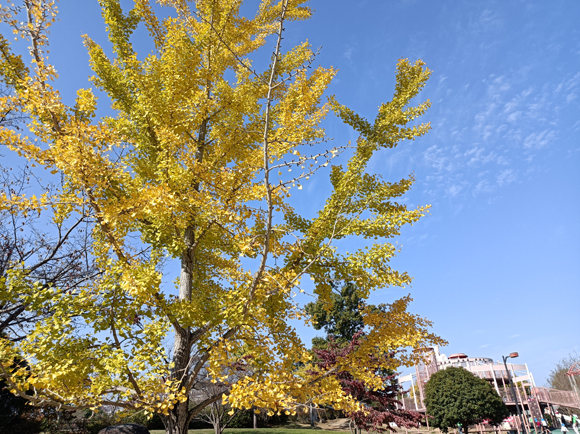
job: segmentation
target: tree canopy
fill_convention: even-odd
[[[315,337],[312,341],[316,364],[326,370],[335,368],[340,360],[356,350],[366,338],[364,316],[365,311],[378,313],[387,311],[387,305],[367,305],[366,299],[362,297],[354,284],[348,282],[340,286],[332,282],[333,291],[330,304],[321,300],[307,304],[304,308],[317,330],[324,328],[327,334],[326,338]],[[355,411],[347,411],[346,415],[351,418],[351,432],[355,426],[360,430],[383,432],[389,430],[396,431],[389,423],[394,423],[400,427],[416,427],[422,416],[418,412],[407,411],[401,408],[397,396],[402,389],[396,380],[396,373],[392,370],[378,369],[375,374],[382,380],[382,386],[374,389],[366,387],[365,382],[347,370],[335,374],[345,394],[361,404],[365,408]],[[394,354],[374,354],[368,364],[369,367],[379,366],[377,358],[389,359]]]
[[[80,284],[84,284],[99,272],[93,268],[89,252],[88,223],[85,215],[79,215],[67,221],[40,221],[38,213],[31,213],[26,209],[20,210],[16,204],[22,197],[35,191],[50,191],[50,185],[42,183],[28,164],[18,167],[12,167],[11,161],[7,164],[0,160],[0,196],[4,199],[0,208],[0,283],[15,273],[23,273],[38,283],[40,290],[53,286],[64,286],[73,287]],[[28,310],[29,304],[23,299],[5,298],[0,295],[0,335],[13,341],[23,339],[39,319],[52,313],[50,309],[38,310]],[[15,97],[29,71],[24,65],[21,57],[14,54],[8,41],[0,34],[0,97],[6,102]],[[0,109],[0,125],[18,131],[24,128],[27,114],[14,108],[12,104],[1,104]],[[4,149],[0,149],[0,157],[4,156]]]
[[[577,354],[569,354],[568,356],[564,357],[556,363],[554,367],[550,372],[547,378],[547,385],[552,388],[560,390],[573,390],[572,384],[566,374],[572,365],[576,362],[580,363],[580,356]]]
[[[430,102],[411,104],[431,74],[422,61],[399,60],[397,67],[393,99],[379,106],[376,119],[370,122],[325,93],[337,70],[313,66],[316,57],[307,41],[289,49],[282,46],[284,28],[293,21],[308,19],[312,12],[305,0],[262,0],[253,15],[240,15],[240,0],[160,0],[171,11],[161,19],[149,0],[135,0],[132,10],[123,11],[120,0],[100,0],[112,55],[88,36],[84,38],[93,71],[92,85],[107,95],[115,116],[97,117],[97,98],[92,88],[79,89],[74,103],[67,103],[55,87],[57,72],[47,59],[48,30],[56,18],[56,3],[46,0],[25,0],[1,7],[2,22],[30,44],[30,67],[18,80],[14,96],[2,98],[3,108],[28,117],[26,136],[9,125],[0,126],[0,142],[30,162],[62,180],[62,185],[35,195],[0,196],[0,208],[16,215],[37,215],[57,223],[91,219],[90,246],[98,276],[72,288],[59,280],[46,287],[24,267],[12,268],[0,279],[2,303],[24,303],[30,313],[49,311],[20,342],[0,341],[0,371],[13,391],[36,405],[55,405],[69,410],[110,405],[162,414],[168,433],[183,434],[189,421],[206,406],[222,398],[222,391],[193,406],[188,403],[204,369],[215,381],[225,381],[233,367],[243,363],[251,374],[232,384],[228,398],[231,406],[293,412],[311,405],[331,404],[337,408],[360,410],[360,404],[344,394],[334,372],[350,371],[371,388],[383,387],[378,369],[393,369],[414,359],[404,348],[436,344],[441,340],[429,332],[429,321],[407,312],[409,296],[393,302],[381,312],[364,311],[363,320],[368,330],[365,340],[331,369],[315,366],[290,321],[304,318],[304,311],[293,299],[307,278],[313,282],[313,297],[329,301],[333,280],[354,281],[362,297],[379,288],[408,285],[410,277],[389,267],[388,261],[397,251],[391,240],[402,228],[424,216],[428,207],[410,208],[395,201],[413,186],[413,176],[389,183],[366,171],[375,152],[424,135],[431,126],[413,122],[428,109]],[[345,164],[332,164],[328,173],[332,191],[315,217],[302,216],[288,201],[313,176],[325,177],[325,168],[341,154]],[[331,112],[357,131],[359,140],[331,148],[321,122]],[[133,32],[144,25],[152,48],[147,56],[138,56],[133,47]],[[347,253],[334,247],[334,241],[367,240],[362,248]],[[262,51],[271,64],[264,70],[255,69],[252,62]],[[28,361],[27,371],[7,369],[18,356]],[[171,263],[179,263],[179,274],[170,276]],[[371,357],[397,350],[395,358]]]
[[[425,402],[427,414],[432,417],[430,424],[446,433],[449,428],[456,427],[458,423],[462,424],[466,434],[468,430],[468,426],[488,420],[496,426],[509,416],[509,411],[490,383],[475,376],[470,372],[462,368],[451,367],[437,372],[431,376],[425,387]]]
[[[330,302],[320,299],[315,302],[311,302],[305,305],[305,312],[310,316],[314,329],[319,330],[324,329],[327,338],[313,337],[313,346],[317,348],[326,346],[328,337],[342,344],[352,341],[354,335],[364,329],[363,311],[367,306],[366,302],[366,298],[361,295],[355,284],[351,282],[347,282],[341,285],[331,282],[331,286],[333,290],[330,296]],[[378,306],[369,305],[369,310],[384,309],[385,306]]]
[[[346,412],[347,416],[351,418],[351,432],[355,432],[353,425],[368,432],[374,432],[397,431],[390,423],[394,423],[398,427],[417,427],[424,416],[420,413],[403,409],[398,400],[401,387],[396,380],[396,375],[392,371],[386,372],[380,369],[375,373],[382,381],[382,387],[370,388],[353,373],[345,369],[335,373],[346,395],[351,397],[362,405],[360,409]],[[345,345],[339,345],[331,335],[325,348],[312,350],[316,354],[317,365],[325,370],[340,368],[340,360],[355,352],[365,339],[364,332],[359,332],[354,335],[352,340]],[[368,367],[380,366],[379,360],[368,360]],[[393,356],[392,354],[372,355],[373,358],[381,357],[386,360]]]

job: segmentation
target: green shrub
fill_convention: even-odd
[[[253,428],[253,419],[252,410],[241,410],[236,414],[232,420],[228,425],[228,428]]]

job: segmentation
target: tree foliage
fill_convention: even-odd
[[[39,214],[28,209],[18,208],[17,201],[38,190],[48,192],[54,188],[48,183],[43,183],[32,170],[27,161],[21,167],[2,162],[0,166],[0,195],[3,204],[0,208],[0,290],[9,275],[24,274],[38,283],[40,291],[56,286],[70,289],[91,279],[97,271],[93,267],[89,253],[90,241],[88,237],[89,219],[82,214],[66,222],[61,219],[41,221]],[[14,106],[18,92],[23,90],[23,82],[30,71],[24,64],[21,57],[14,54],[7,40],[0,34],[0,101],[0,125],[17,131],[23,128],[28,115]],[[0,291],[0,335],[13,340],[22,340],[40,319],[52,313],[48,305],[41,309],[28,310],[29,302],[24,298],[5,297]]]
[[[357,428],[375,432],[397,431],[390,423],[394,423],[399,427],[416,427],[423,416],[419,413],[402,409],[397,397],[401,390],[393,372],[384,372],[379,367],[375,374],[382,380],[382,386],[378,388],[368,388],[365,382],[355,374],[347,370],[340,371],[335,374],[345,394],[361,404],[361,408],[354,411],[346,412]],[[337,368],[340,364],[340,360],[355,352],[358,346],[365,340],[364,332],[357,332],[347,345],[339,345],[330,335],[327,347],[323,349],[315,349],[314,352],[318,361],[318,366],[327,371]],[[382,365],[378,357],[388,360],[393,355],[385,354],[380,356],[371,356],[367,362],[367,369],[377,368]]]
[[[382,304],[377,306],[367,305],[366,299],[362,297],[354,284],[346,283],[339,287],[334,283],[330,303],[320,300],[306,304],[305,309],[317,330],[324,328],[328,338],[313,338],[313,352],[318,366],[326,370],[335,368],[338,361],[354,351],[365,339],[364,312],[371,312],[379,314],[387,312],[387,306]],[[368,361],[367,369],[377,369],[376,374],[382,379],[382,387],[374,389],[367,388],[365,382],[353,375],[348,371],[342,371],[337,374],[343,392],[362,405],[363,409],[346,413],[352,420],[351,428],[379,431],[394,430],[389,423],[395,423],[400,427],[416,427],[421,416],[419,413],[402,410],[396,397],[402,388],[396,380],[396,373],[392,370],[381,369],[379,360],[394,356],[391,354],[371,355]]]
[[[570,378],[566,374],[572,365],[576,362],[580,363],[580,355],[576,354],[570,354],[558,361],[550,372],[547,378],[547,386],[559,390],[574,391]],[[571,407],[560,406],[559,409],[560,413],[570,415],[574,414],[578,411]],[[576,380],[577,384],[578,380]]]
[[[580,363],[580,356],[577,354],[570,354],[563,358],[556,363],[554,367],[550,372],[546,380],[548,387],[560,390],[573,390],[572,386],[569,379],[566,375],[567,372],[574,363],[576,362]]]
[[[340,287],[332,281],[331,285],[333,289],[330,299],[330,303],[320,299],[315,302],[308,303],[305,307],[305,312],[310,316],[313,326],[317,330],[324,329],[327,335],[340,343],[350,342],[353,338],[355,334],[363,330],[364,326],[364,321],[362,312],[366,305],[366,299],[362,297],[354,284],[350,282],[345,283]],[[327,343],[327,339],[317,337],[313,339],[313,347],[324,347]]]
[[[494,425],[500,424],[509,414],[508,409],[489,382],[475,376],[470,372],[462,368],[451,367],[437,372],[431,376],[425,387],[425,402],[427,414],[432,417],[430,424],[439,428],[444,432],[460,423],[468,433],[468,426],[488,420]]]
[[[0,334],[13,341],[23,340],[38,323],[54,313],[50,303],[40,306],[29,297],[25,290],[19,293],[15,287],[12,294],[3,291],[5,283],[20,276],[35,282],[38,297],[57,287],[70,292],[94,279],[99,273],[90,254],[90,244],[89,234],[91,227],[91,222],[87,215],[79,215],[68,221],[39,221],[37,213],[20,212],[14,207],[0,209]],[[24,196],[41,185],[28,166],[22,168],[0,167],[0,194],[9,202]]]
[[[108,96],[115,116],[98,118],[97,98],[91,88],[79,89],[75,103],[68,105],[54,87],[57,73],[47,58],[48,30],[57,16],[54,1],[24,0],[2,8],[2,22],[30,44],[30,71],[16,83],[14,97],[2,99],[3,108],[29,117],[26,137],[7,125],[0,127],[0,141],[35,165],[63,179],[62,185],[37,195],[1,196],[0,208],[16,215],[46,215],[56,223],[87,217],[94,221],[89,237],[98,276],[71,289],[59,281],[46,288],[25,268],[11,268],[1,280],[4,302],[22,301],[32,313],[51,310],[21,342],[1,341],[1,369],[11,389],[36,405],[56,405],[70,410],[108,405],[163,414],[168,433],[184,433],[190,420],[205,407],[222,398],[221,391],[192,406],[189,395],[203,367],[216,382],[225,379],[233,366],[244,362],[252,373],[233,384],[228,399],[231,406],[293,412],[314,404],[329,404],[355,412],[361,405],[344,394],[335,373],[349,371],[371,389],[384,385],[378,371],[412,363],[413,355],[401,350],[369,369],[368,359],[402,348],[436,344],[440,340],[428,331],[430,322],[407,312],[409,296],[394,302],[382,312],[365,311],[362,317],[368,332],[364,341],[329,369],[312,365],[308,352],[289,322],[305,315],[293,298],[305,279],[313,280],[315,298],[330,301],[333,280],[354,281],[362,297],[379,288],[407,285],[411,277],[387,266],[396,250],[390,239],[398,235],[402,226],[417,221],[428,208],[409,209],[395,200],[411,188],[413,177],[389,183],[365,171],[375,152],[424,135],[430,126],[413,122],[428,109],[429,102],[411,105],[431,74],[422,62],[398,61],[394,97],[380,106],[375,121],[368,121],[331,97],[323,103],[323,94],[336,73],[333,68],[311,67],[316,56],[307,42],[285,51],[281,48],[284,26],[311,16],[306,0],[262,0],[252,16],[241,16],[239,0],[160,0],[172,12],[161,20],[149,0],[135,0],[131,11],[123,11],[119,0],[99,0],[113,51],[112,56],[87,35],[84,39],[94,74],[92,84]],[[288,202],[311,176],[324,176],[324,168],[341,153],[348,162],[331,166],[332,193],[315,217],[302,216]],[[330,148],[321,121],[332,111],[361,136],[356,142]],[[131,40],[137,26],[144,26],[150,38],[152,53],[138,57]],[[345,254],[332,245],[336,240],[367,239],[366,247]],[[255,70],[252,62],[263,50],[269,57],[268,41],[274,41],[274,52],[265,71]],[[6,367],[18,354],[29,362],[29,371],[10,372]],[[179,263],[174,289],[167,285],[170,263]],[[169,335],[173,335],[172,350],[164,348]]]
[[[9,98],[13,95],[15,87],[18,86],[21,81],[29,72],[22,60],[21,56],[15,55],[12,51],[9,43],[3,35],[0,35],[0,98]],[[3,105],[0,109],[0,125],[18,128],[18,124],[24,119],[24,115],[8,105]]]

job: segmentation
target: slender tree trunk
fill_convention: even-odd
[[[175,325],[175,334],[173,352],[173,361],[174,365],[172,373],[172,379],[180,381],[184,385],[187,381],[189,377],[189,364],[191,352],[191,334],[189,329]],[[186,247],[181,259],[180,281],[179,288],[179,300],[191,300],[193,281],[193,261],[192,247],[194,240],[194,229],[190,227],[185,230],[184,239]],[[183,403],[179,402],[175,404],[174,408],[169,410],[169,415],[163,418],[165,425],[167,434],[187,434],[189,419],[188,409],[189,405],[189,399]]]

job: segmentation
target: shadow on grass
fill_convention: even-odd
[[[302,425],[295,423],[291,422],[287,424],[282,426],[272,428],[268,428],[268,429],[272,429],[289,430],[324,430],[320,427],[316,426],[312,427],[308,425],[304,424]]]

